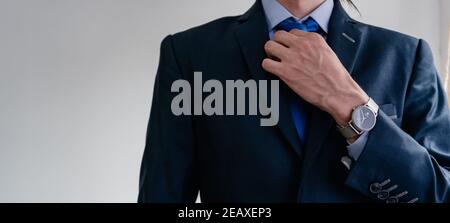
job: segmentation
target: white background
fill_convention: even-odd
[[[253,0],[194,0],[188,1],[168,0],[0,0],[0,202],[136,202],[139,171],[151,101],[153,83],[159,55],[159,44],[164,36],[204,23],[218,17],[241,14],[253,4]],[[448,8],[448,0],[355,0],[363,15],[360,20],[398,30],[427,40],[433,48],[438,64],[444,60],[446,37],[448,22],[448,14],[441,13],[444,4]]]

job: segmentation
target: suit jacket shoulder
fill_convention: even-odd
[[[396,31],[376,26],[363,23],[358,21],[352,20],[356,25],[363,31],[365,39],[365,43],[375,46],[381,51],[388,50],[398,50],[398,52],[402,52],[402,55],[406,55],[410,54],[415,55],[415,51],[416,51],[421,40],[415,37]]]
[[[237,42],[234,30],[237,27],[239,15],[233,17],[224,17],[190,29],[168,36],[165,41],[169,40],[174,56],[176,59],[181,71],[189,78],[194,71],[207,71],[210,64],[220,65],[220,61],[227,65],[223,58],[236,58],[236,53],[240,52],[239,46]]]
[[[172,35],[175,48],[180,49],[195,47],[196,48],[204,46],[209,46],[229,37],[229,36],[239,17],[238,15],[233,17],[226,17],[220,18],[202,25],[191,28],[187,30],[176,33]]]

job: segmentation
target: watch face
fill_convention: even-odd
[[[353,112],[352,116],[353,124],[360,130],[364,131],[368,131],[372,130],[375,125],[376,121],[376,116],[375,114],[369,107],[365,106],[361,106],[357,108]]]

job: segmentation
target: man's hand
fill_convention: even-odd
[[[357,106],[362,105],[368,101],[369,97],[351,77],[336,55],[328,45],[322,36],[316,33],[308,33],[295,29],[290,32],[282,31],[275,32],[274,40],[268,41],[265,46],[265,50],[269,57],[263,61],[262,65],[265,70],[276,75],[282,80],[297,94],[305,100],[310,103],[331,115],[339,125],[345,125],[350,121],[351,117],[352,109]]]

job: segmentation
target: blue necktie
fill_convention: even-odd
[[[293,120],[299,137],[302,144],[304,145],[306,138],[306,131],[308,116],[308,104],[302,99],[298,97],[293,97],[290,101],[290,108]],[[313,32],[322,33],[321,29],[317,22],[311,17],[301,23],[291,17],[281,22],[281,23],[276,26],[275,30],[283,30],[288,32],[294,29],[298,29],[307,32]]]

